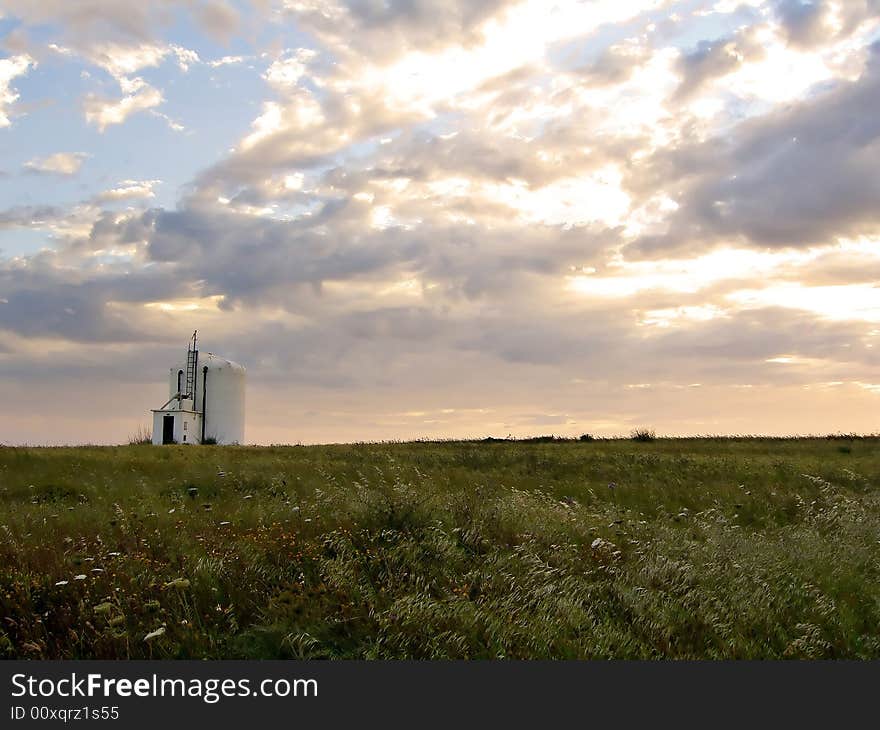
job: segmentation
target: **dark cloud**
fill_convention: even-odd
[[[16,206],[0,212],[0,228],[23,227],[29,227],[35,224],[43,224],[64,219],[68,215],[68,211],[58,206],[46,205],[32,205],[30,206]]]
[[[846,37],[862,22],[880,14],[880,0],[848,0],[838,3],[832,3],[827,0],[774,0],[773,5],[777,18],[784,30],[788,43],[803,48],[808,48],[827,42],[833,38]]]
[[[241,28],[241,17],[237,10],[229,3],[224,0],[209,0],[198,5],[195,14],[202,27],[221,41],[226,42]]]
[[[304,0],[288,8],[302,27],[311,31],[339,54],[346,55],[353,53],[365,55],[376,61],[386,60],[411,49],[428,51],[451,45],[469,45],[481,39],[480,25],[494,15],[515,4],[515,0],[332,0]]]
[[[125,321],[123,317],[115,316],[108,311],[102,300],[101,293],[71,285],[57,284],[51,288],[42,287],[31,289],[18,286],[10,291],[7,284],[4,302],[0,303],[0,327],[27,337],[54,336],[80,342],[106,342],[133,341],[137,334]]]
[[[696,324],[688,328],[659,335],[654,339],[649,348],[655,356],[664,360],[694,358],[698,369],[711,365],[711,369],[717,373],[718,363],[730,363],[730,369],[740,377],[749,364],[766,369],[766,360],[783,355],[799,358],[826,359],[832,362],[860,361],[864,363],[877,359],[860,341],[871,328],[867,323],[850,322],[844,323],[823,319],[811,313],[784,308],[770,307],[737,312],[728,316]]]
[[[874,113],[880,93],[880,46],[867,70],[857,82],[842,82],[830,92],[741,124],[728,136],[663,152],[648,164],[634,170],[630,182],[640,189],[651,184],[684,191],[677,196],[680,205],[665,234],[642,237],[629,251],[652,254],[683,247],[705,247],[721,240],[746,242],[758,246],[805,246],[833,243],[836,237],[870,234],[880,229],[880,182],[875,172],[880,161],[880,116]]]
[[[700,41],[695,49],[682,55],[678,64],[682,80],[675,97],[680,100],[691,96],[712,80],[723,77],[737,70],[742,64],[759,61],[765,54],[763,47],[753,39],[753,28],[748,28],[732,37],[709,41]]]
[[[414,229],[395,226],[379,230],[369,223],[371,207],[357,199],[327,202],[316,215],[288,221],[224,212],[215,208],[174,211],[153,211],[145,216],[153,222],[147,252],[149,260],[171,264],[182,281],[201,281],[205,295],[223,295],[230,304],[237,302],[261,303],[274,302],[296,308],[327,282],[394,277],[399,272],[415,273],[442,287],[447,294],[475,297],[505,288],[517,274],[562,274],[570,267],[591,262],[612,236],[600,228],[547,226],[530,229],[509,228],[492,231],[464,224],[454,225],[423,224]]]
[[[204,281],[205,294],[223,294],[229,301],[248,300],[254,302],[296,298],[297,287],[304,285],[320,286],[326,280],[344,280],[379,271],[410,259],[418,244],[408,241],[397,232],[381,237],[352,230],[350,221],[364,222],[364,213],[351,210],[365,207],[357,201],[328,202],[314,218],[303,221],[283,221],[225,212],[216,209],[204,210],[156,211],[152,213],[153,231],[147,250],[150,260],[173,263],[182,279]],[[324,235],[319,231],[322,221],[332,222],[336,227],[333,235]]]
[[[158,3],[154,4],[121,0],[90,0],[86,2],[70,2],[66,0],[42,0],[36,3],[25,0],[5,0],[4,9],[8,14],[23,20],[29,25],[57,24],[69,35],[92,40],[103,37],[136,39],[143,40],[149,37],[156,14],[163,4],[167,7],[170,3]]]
[[[138,0],[43,0],[4,0],[3,9],[6,14],[22,20],[27,28],[52,26],[61,33],[63,39],[82,50],[93,44],[109,41],[120,42],[142,42],[151,40],[174,22],[176,14],[182,11],[193,13],[198,23],[208,32],[226,39],[237,29],[238,12],[225,0],[157,0],[151,3]],[[253,2],[254,9],[268,12],[269,8]]]
[[[54,265],[54,255],[44,253],[29,259],[27,265],[6,265],[0,268],[0,290],[3,300],[0,304],[0,327],[26,337],[53,337],[78,342],[126,342],[162,339],[162,335],[143,327],[126,312],[113,308],[114,303],[142,303],[176,297],[192,293],[191,287],[156,269],[129,273],[98,274],[87,270],[72,270]]]
[[[829,8],[827,3],[819,1],[797,0],[777,0],[775,6],[778,17],[786,31],[789,42],[800,46],[810,46],[821,40],[827,33],[826,25]]]

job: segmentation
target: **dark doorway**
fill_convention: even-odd
[[[162,444],[170,444],[174,443],[174,416],[170,415],[163,416],[163,435]]]

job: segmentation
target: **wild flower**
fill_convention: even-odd
[[[164,626],[158,628],[144,636],[144,641],[148,642],[165,634],[166,630]]]

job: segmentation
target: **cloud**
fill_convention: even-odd
[[[58,220],[66,216],[66,211],[59,207],[47,205],[16,206],[0,212],[0,228],[40,226],[50,221]]]
[[[122,123],[131,115],[140,111],[144,111],[160,105],[163,101],[163,95],[156,89],[148,86],[117,100],[104,98],[89,93],[83,101],[83,105],[86,121],[95,124],[102,133],[109,126]]]
[[[88,58],[91,63],[104,69],[117,80],[131,75],[144,68],[158,66],[171,51],[172,47],[148,43],[134,44],[107,43],[93,46],[89,49]]]
[[[79,152],[75,153],[63,152],[58,152],[42,158],[35,158],[25,163],[23,167],[26,171],[41,174],[54,174],[67,176],[71,176],[77,173],[83,163],[89,156],[88,154]]]
[[[679,62],[679,68],[683,79],[677,91],[677,97],[681,99],[691,96],[711,81],[727,76],[740,68],[742,64],[761,60],[765,55],[765,48],[754,38],[754,29],[748,28],[733,37],[712,41],[700,41],[695,50],[683,54]]]
[[[591,85],[595,84],[601,86],[621,84],[629,80],[634,72],[646,61],[649,55],[648,50],[642,43],[629,41],[624,43],[611,46],[603,51],[596,60],[578,69],[579,73],[583,75]]]
[[[155,109],[150,109],[149,112],[153,116],[162,120],[166,123],[169,129],[176,132],[182,132],[186,130],[185,126],[168,115]]]
[[[157,185],[160,184],[160,180],[145,180],[141,181],[133,180],[124,180],[117,185],[117,187],[104,191],[97,196],[96,200],[100,202],[106,202],[124,200],[152,198],[156,196],[152,189]]]
[[[518,0],[414,0],[377,3],[366,0],[285,0],[284,7],[305,28],[316,34],[325,43],[339,53],[360,52],[375,59],[392,58],[412,48],[429,51],[452,44],[470,45],[482,39],[482,25],[503,10],[516,4]]]
[[[175,59],[181,72],[187,72],[193,64],[201,63],[196,51],[174,44],[163,44],[139,41],[121,41],[101,39],[91,39],[86,43],[80,43],[71,48],[53,43],[47,47],[63,58],[75,58],[80,57],[90,64],[106,71],[118,84],[123,96],[117,99],[111,99],[93,92],[86,94],[83,100],[83,107],[87,122],[95,123],[102,132],[110,125],[123,123],[132,113],[152,109],[163,102],[162,92],[136,74],[145,69],[159,67],[170,58]],[[173,130],[179,131],[184,128],[166,115],[161,115]],[[82,71],[81,78],[92,78],[88,71]],[[0,67],[0,83],[2,83],[2,67]]]
[[[67,0],[42,0],[35,2],[28,0],[4,0],[4,9],[11,17],[19,19],[29,26],[53,26],[61,31],[80,51],[93,42],[110,40],[129,43],[133,41],[149,41],[168,26],[177,13],[190,13],[200,28],[226,41],[239,27],[237,11],[225,0],[166,0],[156,3],[146,3],[139,0],[90,0],[86,2],[71,2]],[[253,11],[259,9],[260,3],[253,3]]]
[[[238,55],[236,56],[226,56],[206,62],[209,67],[216,68],[229,65],[240,64],[247,60],[245,56]]]
[[[835,88],[816,97],[747,121],[723,139],[717,138],[659,153],[643,170],[648,185],[663,179],[685,188],[665,233],[643,237],[631,250],[654,254],[683,246],[708,246],[723,241],[742,240],[758,246],[805,246],[834,243],[837,238],[876,233],[880,227],[880,191],[874,171],[880,162],[880,121],[872,112],[880,87],[880,65],[876,57],[858,81],[839,83]]]
[[[92,0],[87,3],[73,3],[66,0],[42,0],[38,4],[27,0],[5,0],[4,8],[12,17],[21,19],[30,25],[55,24],[67,30],[70,34],[86,38],[98,34],[135,38],[144,38],[149,32],[155,10],[148,4],[131,0]]]
[[[175,57],[181,70],[187,72],[191,64],[199,62],[198,53],[176,45],[161,45],[145,43],[131,45],[108,43],[94,46],[86,53],[90,62],[104,69],[117,81],[124,96],[119,99],[109,99],[93,93],[87,94],[83,101],[83,108],[87,122],[96,124],[102,133],[110,125],[123,123],[130,115],[141,111],[152,110],[154,114],[164,119],[173,130],[180,131],[184,128],[169,117],[154,110],[165,101],[162,92],[146,82],[141,77],[132,75],[145,68],[157,67],[169,56]]]
[[[228,42],[240,27],[241,21],[238,11],[224,0],[211,0],[199,4],[195,12],[197,18],[202,27],[215,37],[224,42]]]
[[[854,32],[859,25],[867,21],[876,23],[880,8],[880,3],[876,0],[846,0],[840,2],[836,0],[775,0],[772,4],[777,18],[783,29],[789,43],[800,48],[809,48],[828,43],[831,39],[849,35]]]
[[[825,2],[805,2],[801,0],[778,0],[775,6],[778,16],[786,31],[789,42],[804,46],[811,46],[825,38],[832,30],[830,26],[832,21],[830,4]]]
[[[264,77],[268,83],[276,87],[285,88],[294,87],[308,71],[308,63],[317,56],[316,50],[301,48],[286,53],[272,63],[267,70]]]
[[[27,55],[19,55],[8,58],[0,59],[0,128],[11,126],[11,108],[19,98],[18,93],[12,88],[11,83],[16,77],[23,75],[34,65],[33,59]]]

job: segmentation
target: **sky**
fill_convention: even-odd
[[[247,442],[300,443],[555,434],[613,436],[644,426],[666,435],[877,432],[880,382],[880,0],[107,0],[0,0],[0,444],[121,443],[167,400],[167,369],[182,359],[191,332],[198,328],[202,347],[247,366]]]

